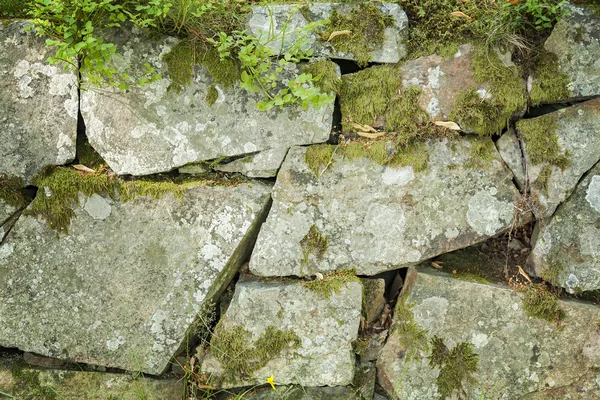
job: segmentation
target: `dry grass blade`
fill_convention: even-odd
[[[470,21],[473,19],[466,14],[460,11],[454,11],[456,12],[451,12],[450,15],[457,17],[464,18]]]
[[[92,173],[95,173],[96,171],[84,165],[80,164],[76,164],[71,166],[73,167],[73,168],[80,171]]]
[[[435,121],[434,124],[445,128],[457,131],[461,131],[461,127],[457,124],[455,122],[449,121]]]
[[[328,42],[332,40],[334,38],[338,36],[343,35],[351,34],[353,32],[349,30],[342,30],[340,31],[336,31],[332,32],[327,40]]]

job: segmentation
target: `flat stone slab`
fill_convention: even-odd
[[[168,36],[151,40],[135,28],[131,30],[123,29],[109,39],[117,45],[117,55],[114,64],[121,70],[132,67],[131,73],[134,77],[142,71],[144,63],[149,63],[163,77],[155,82],[127,91],[107,90],[99,91],[89,90],[81,93],[81,111],[86,124],[89,142],[117,174],[144,175],[167,171],[190,163],[222,157],[248,154],[268,149],[323,142],[328,140],[332,125],[333,103],[318,110],[311,107],[305,112],[298,107],[274,108],[267,112],[257,110],[257,103],[263,99],[260,94],[250,94],[238,86],[229,90],[217,85],[218,98],[212,106],[206,102],[206,95],[214,80],[204,67],[196,66],[193,81],[179,92],[167,90],[171,83],[166,65],[162,59],[177,43],[177,39]],[[285,71],[290,76],[298,70]]]
[[[521,120],[516,123],[517,133],[522,141],[526,160],[529,183],[538,198],[543,209],[538,217],[549,217],[555,212],[557,208],[572,192],[582,176],[600,160],[600,99],[591,100],[530,120]],[[551,137],[555,137],[556,156],[550,155]],[[563,156],[567,161],[566,165],[562,165],[552,159]],[[540,129],[544,127],[537,135],[529,133]]]
[[[408,17],[399,4],[390,3],[371,3],[357,2],[355,3],[323,3],[301,4],[284,4],[264,6],[253,6],[247,23],[248,31],[260,38],[270,48],[278,54],[296,44],[299,39],[305,38],[307,42],[303,49],[313,49],[313,56],[350,60],[357,60],[353,54],[337,50],[331,42],[324,40],[319,40],[318,32],[313,31],[309,35],[303,30],[309,23],[324,20],[329,20],[334,11],[341,15],[351,15],[352,12],[360,9],[361,5],[373,4],[381,10],[382,15],[392,17],[393,25],[385,28],[383,44],[380,48],[371,52],[371,62],[382,63],[396,63],[407,55],[406,43],[408,36]]]
[[[45,59],[54,55],[55,49],[45,45],[45,39],[36,36],[34,32],[25,30],[28,24],[25,20],[0,24],[0,96],[0,172],[29,181],[47,165],[61,165],[72,161],[75,157],[78,106],[77,75],[75,71],[65,71],[61,65],[49,65]]]
[[[181,201],[170,193],[158,199],[139,197],[129,202],[121,203],[102,196],[81,197],[79,206],[75,208],[68,235],[57,237],[57,233],[49,228],[44,220],[22,215],[0,248],[0,346],[19,349],[59,359],[156,374],[162,373],[169,365],[169,361],[184,340],[186,332],[204,302],[209,301],[229,282],[247,255],[248,247],[270,199],[270,186],[258,182],[228,186],[195,186],[186,190]]]
[[[600,163],[594,167],[578,185],[574,192],[547,223],[540,224],[536,242],[530,260],[534,266],[537,274],[542,276],[554,284],[565,288],[570,292],[576,292],[600,289],[600,272],[597,268],[600,264]]]
[[[558,70],[565,74],[567,78],[567,90],[563,99],[553,99],[566,101],[600,95],[600,17],[588,8],[569,4],[565,8],[568,12],[555,26],[552,33],[545,43],[544,48],[557,56]]]
[[[22,360],[8,358],[0,360],[0,392],[21,399],[35,398],[40,399],[56,399],[67,400],[90,399],[106,399],[137,400],[141,398],[149,400],[180,400],[185,389],[183,381],[178,381],[174,379],[155,379],[147,378],[142,375],[138,376],[123,374],[52,369],[37,369],[23,364]]]
[[[507,170],[490,140],[486,139],[490,162],[473,168],[467,165],[472,161],[471,148],[475,144],[467,139],[458,139],[451,142],[444,140],[426,142],[429,163],[428,170],[417,172],[412,166],[400,167],[384,166],[366,158],[344,158],[341,150],[333,156],[331,164],[317,177],[306,161],[307,148],[292,147],[279,173],[273,192],[273,205],[266,221],[262,226],[250,263],[251,272],[261,276],[312,275],[317,272],[354,268],[359,275],[374,275],[380,272],[412,265],[440,254],[468,246],[500,233],[510,227],[519,195],[512,181],[512,174]]]
[[[521,294],[506,288],[457,280],[448,275],[432,272],[416,272],[412,269],[407,280],[409,284],[402,296],[406,296],[397,306],[391,332],[377,365],[379,382],[394,399],[427,400],[439,399],[437,380],[439,368],[431,368],[429,362],[432,345],[427,343],[436,335],[442,339],[449,350],[461,343],[468,344],[479,358],[471,384],[465,379],[462,383],[465,398],[508,399],[595,399],[600,395],[596,369],[600,359],[600,340],[596,322],[600,316],[600,309],[590,304],[560,301],[560,305],[567,314],[559,327],[534,317],[528,317],[522,309]],[[423,339],[409,333],[424,332]]]
[[[213,347],[215,336],[240,327],[249,332],[249,343],[255,343],[261,338],[269,340],[263,336],[268,328],[273,327],[277,330],[293,332],[299,340],[298,348],[290,347],[272,356],[264,366],[252,372],[252,376],[241,376],[237,374],[227,377],[223,365],[215,356],[214,351],[222,351],[226,355],[229,349],[212,349],[202,364],[202,371],[223,377],[222,387],[234,387],[265,383],[267,378],[272,375],[278,384],[301,384],[305,386],[341,386],[351,384],[354,374],[355,358],[352,348],[352,342],[357,338],[361,314],[362,288],[359,282],[350,282],[343,284],[338,292],[331,292],[328,298],[297,283],[263,283],[255,281],[237,282],[233,300],[215,330],[211,343]]]
[[[215,170],[226,172],[238,172],[252,178],[268,178],[275,177],[288,151],[288,148],[277,148],[263,151],[231,162],[226,164],[216,166]]]

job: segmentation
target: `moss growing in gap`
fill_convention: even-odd
[[[481,97],[475,88],[469,88],[458,95],[450,119],[482,136],[487,135],[500,134],[507,125],[511,117],[517,112],[525,109],[527,102],[527,98],[520,71],[518,67],[509,67],[504,64],[494,50],[484,46],[478,46],[473,55],[472,62],[474,73],[474,78],[477,83],[490,85],[488,91],[494,97],[490,99]]]
[[[536,106],[540,104],[544,104],[558,102],[566,100],[570,97],[570,92],[568,85],[570,81],[568,76],[559,66],[556,55],[549,53],[544,53],[537,58],[534,64],[534,70],[533,74],[534,78],[533,85],[531,89],[530,97],[532,106]]]
[[[531,162],[536,165],[546,163],[565,169],[572,163],[568,154],[561,154],[562,150],[558,144],[558,137],[556,133],[558,126],[556,122],[551,115],[545,115],[538,118],[518,121],[516,126],[519,133],[525,142],[527,155]]]
[[[466,342],[458,343],[451,351],[445,344],[443,338],[435,336],[431,340],[431,352],[429,358],[429,367],[440,369],[436,381],[439,395],[443,399],[449,398],[455,394],[461,399],[469,398],[464,386],[466,384],[471,384],[475,383],[473,375],[477,370],[479,358],[470,344]]]
[[[549,289],[544,283],[529,286],[523,293],[522,304],[523,308],[528,316],[542,319],[551,323],[557,323],[564,319],[566,314],[559,305],[557,297]]]
[[[475,169],[482,169],[488,167],[491,163],[494,158],[494,154],[495,148],[494,144],[492,140],[488,138],[477,138],[471,140],[470,157],[469,161],[464,165],[468,168]]]
[[[314,173],[317,178],[319,177],[327,165],[334,162],[334,154],[336,147],[331,145],[323,144],[309,146],[306,150],[305,155],[305,162],[310,170]]]
[[[250,332],[241,326],[236,326],[232,328],[225,328],[220,321],[212,337],[210,344],[212,354],[221,364],[225,372],[224,376],[225,380],[237,381],[252,378],[255,371],[265,366],[271,360],[277,357],[286,349],[296,349],[300,347],[301,341],[297,334],[291,330],[280,330],[272,326],[268,326],[263,334],[252,343]]]
[[[23,362],[18,362],[10,367],[10,371],[15,383],[15,389],[33,399],[56,400],[58,394],[51,385],[46,384],[42,384],[39,377],[40,373],[39,371],[32,369]]]
[[[391,338],[394,334],[398,338],[401,345],[405,352],[405,359],[408,361],[418,359],[420,352],[427,352],[429,348],[427,338],[427,330],[421,329],[414,320],[414,315],[412,311],[413,304],[408,303],[408,294],[403,294],[399,296],[394,312],[394,317],[397,321],[393,328]]]
[[[365,67],[371,59],[371,52],[375,50],[380,49],[384,41],[384,32],[386,28],[394,26],[394,21],[393,17],[384,15],[381,11],[380,8],[373,4],[361,4],[358,8],[354,10],[348,15],[339,13],[335,9],[329,18],[330,22],[322,36],[323,40],[327,41],[332,32],[341,31],[350,31],[351,33],[337,36],[331,39],[330,43],[334,46],[336,50],[346,53],[351,53],[355,58],[359,66]]]
[[[25,186],[25,185],[22,179],[16,177],[12,177],[5,174],[0,174],[0,200],[4,201],[5,203],[18,209],[25,207],[27,205],[27,201],[22,190]]]
[[[349,282],[359,282],[362,287],[362,283],[356,275],[354,270],[338,270],[325,274],[322,280],[305,281],[301,283],[302,286],[329,300],[332,294],[339,294],[342,288]]]
[[[314,84],[324,93],[335,94],[339,92],[341,84],[341,79],[337,72],[337,66],[334,62],[327,60],[323,60],[315,62],[307,64],[302,67],[302,71],[306,73],[310,73],[313,77]]]
[[[300,264],[307,266],[309,263],[309,259],[310,255],[314,255],[318,262],[322,261],[324,254],[328,248],[328,240],[326,236],[321,233],[317,227],[313,223],[307,233],[300,242],[301,250],[302,248],[303,257]]]
[[[213,84],[208,87],[205,99],[208,105],[212,105],[215,104],[218,98],[218,92],[215,84]]]

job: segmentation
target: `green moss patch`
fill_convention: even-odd
[[[567,316],[558,303],[558,299],[550,290],[546,284],[536,284],[528,287],[523,293],[522,302],[522,306],[528,316],[542,319],[551,323],[558,323]]]
[[[286,349],[296,349],[300,347],[301,341],[297,334],[291,330],[280,330],[272,326],[268,326],[263,334],[253,342],[250,333],[240,325],[232,328],[224,328],[220,322],[215,329],[210,344],[212,354],[221,364],[225,372],[224,376],[225,380],[237,381],[252,378],[254,372],[263,367],[271,360],[277,357]]]
[[[473,86],[458,95],[455,101],[454,110],[449,119],[455,121],[480,135],[500,134],[507,125],[510,119],[515,113],[525,109],[527,104],[527,97],[522,78],[522,73],[518,67],[507,67],[500,59],[496,52],[484,46],[478,46],[474,52],[472,62],[474,73],[474,78],[477,83],[488,85],[488,92],[493,97],[483,99]]]
[[[323,144],[309,146],[306,150],[305,155],[305,162],[310,170],[314,173],[317,178],[318,178],[327,166],[334,162],[334,152],[336,151],[336,147],[331,145]]]
[[[488,167],[491,163],[494,158],[494,154],[495,148],[493,141],[488,138],[478,138],[471,140],[470,158],[466,165],[467,168],[478,169],[482,169]]]
[[[405,352],[405,360],[417,360],[420,352],[424,352],[428,351],[427,331],[419,327],[414,320],[414,315],[412,311],[413,304],[408,303],[408,296],[403,293],[398,299],[394,312],[394,317],[397,321],[393,328],[391,337],[396,336]]]
[[[535,63],[533,72],[534,80],[530,95],[531,105],[534,106],[567,100],[571,95],[568,86],[570,80],[568,76],[559,66],[556,55],[549,53],[544,53],[537,58]]]
[[[328,248],[328,240],[326,236],[321,233],[317,227],[313,223],[307,233],[300,242],[301,250],[302,248],[303,257],[300,264],[307,266],[309,263],[309,256],[314,255],[318,262],[322,261],[324,254]]]
[[[341,79],[337,72],[337,66],[334,62],[327,60],[322,60],[307,64],[302,67],[303,72],[312,74],[314,85],[319,88],[323,93],[336,94],[339,92],[341,84]]]
[[[330,298],[332,294],[339,294],[342,288],[349,282],[357,282],[362,285],[360,280],[356,275],[354,270],[340,270],[328,273],[324,275],[323,279],[310,281],[306,281],[301,283],[302,286],[310,290],[327,299]]]
[[[51,385],[43,384],[40,379],[40,372],[36,370],[30,369],[30,367],[22,362],[11,365],[10,370],[11,374],[15,382],[13,392],[19,392],[27,395],[27,398],[36,399],[54,400],[61,398],[54,388]]]
[[[371,59],[371,52],[382,47],[384,40],[384,32],[386,28],[394,26],[394,22],[393,17],[384,15],[376,5],[372,4],[361,4],[358,8],[354,10],[348,15],[340,13],[334,10],[329,19],[330,22],[322,36],[323,40],[328,40],[332,32],[347,31],[351,33],[336,36],[329,41],[334,46],[336,50],[353,55],[357,61],[358,65],[362,67],[366,66]]]
[[[43,217],[50,228],[60,233],[68,234],[71,220],[75,215],[73,208],[79,203],[79,193],[89,197],[94,194],[104,195],[125,202],[131,201],[138,197],[143,196],[157,199],[171,192],[177,198],[182,199],[187,188],[199,185],[217,185],[221,184],[234,185],[239,181],[223,182],[209,180],[181,179],[174,181],[163,179],[157,179],[153,180],[145,179],[126,181],[115,176],[102,173],[84,173],[68,167],[48,168],[34,179],[33,183],[39,188],[39,192],[29,208],[25,211],[26,215],[39,216]]]
[[[25,207],[27,205],[27,201],[22,190],[25,186],[24,182],[19,178],[9,176],[4,174],[0,174],[0,199],[4,201],[5,203],[18,209]]]
[[[527,155],[532,164],[536,165],[544,163],[556,166],[564,170],[571,164],[569,153],[564,153],[558,144],[558,137],[556,133],[558,126],[555,120],[549,114],[538,118],[518,121],[516,125],[518,131],[525,142]],[[548,176],[542,178],[547,181]]]
[[[464,386],[466,384],[471,384],[476,383],[472,375],[477,371],[479,358],[470,344],[466,342],[458,343],[451,351],[445,344],[443,338],[435,336],[431,340],[431,352],[429,358],[429,367],[440,369],[436,381],[439,395],[442,399],[451,398],[453,394],[458,396],[458,398],[469,398]]]
[[[215,84],[212,85],[208,87],[205,99],[206,100],[207,104],[211,105],[215,104],[218,98],[218,91]]]

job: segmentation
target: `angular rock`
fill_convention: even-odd
[[[307,148],[295,147],[291,148],[279,174],[273,193],[273,205],[266,222],[262,227],[250,261],[250,270],[259,276],[311,275],[317,272],[346,269],[355,269],[358,275],[374,275],[380,272],[412,265],[440,254],[471,245],[497,234],[510,227],[519,195],[512,181],[512,176],[500,159],[491,140],[475,141],[460,139],[451,142],[446,139],[426,142],[426,153],[421,156],[429,158],[428,170],[417,172],[413,166],[397,167],[380,165],[368,158],[342,156],[343,148],[338,151],[331,147],[332,161],[325,170],[323,164],[318,167],[321,172],[319,179],[307,163]],[[483,146],[489,160],[484,162],[471,153],[473,146]],[[315,147],[316,151],[327,151],[324,145]]]
[[[500,134],[510,117],[523,114],[527,106],[527,95],[525,82],[521,77],[519,69],[511,62],[510,55],[494,51],[489,52],[469,44],[459,46],[455,57],[445,58],[436,54],[407,61],[396,68],[385,66],[375,66],[356,73],[344,75],[340,100],[344,130],[356,130],[353,124],[367,125],[387,131],[397,131],[403,128],[396,124],[398,119],[407,118],[424,118],[416,114],[413,104],[403,104],[402,99],[410,96],[406,90],[417,90],[418,107],[433,121],[451,121],[457,123],[463,132],[483,134]],[[498,81],[498,75],[502,76],[501,84],[495,83],[491,79]],[[411,115],[402,115],[407,112]]]
[[[591,100],[534,119],[518,121],[516,125],[517,133],[522,140],[526,160],[529,185],[536,194],[543,209],[539,213],[539,217],[548,217],[552,215],[560,203],[564,201],[574,189],[576,185],[586,171],[590,170],[600,159],[600,99]]]
[[[76,71],[64,71],[61,65],[49,65],[45,59],[54,55],[55,49],[45,45],[45,39],[36,36],[34,32],[26,30],[28,23],[23,21],[2,23],[0,27],[0,107],[0,174],[4,173],[29,181],[47,165],[60,165],[72,161],[75,156],[75,145],[77,130],[78,96]]]
[[[253,6],[247,25],[250,32],[261,39],[270,48],[279,55],[282,48],[286,51],[292,46],[297,45],[298,40],[306,38],[307,42],[303,49],[313,49],[313,56],[350,60],[358,60],[353,53],[336,50],[335,41],[319,40],[318,31],[306,32],[307,25],[311,22],[329,20],[334,11],[341,15],[350,15],[354,11],[359,11],[361,6],[369,3],[358,3],[330,3],[296,4],[285,4],[265,6]],[[383,44],[380,48],[371,52],[371,62],[382,63],[396,63],[407,55],[406,43],[408,36],[408,17],[399,4],[389,3],[373,3],[380,11],[382,15],[392,17],[393,25],[385,28]]]
[[[570,292],[576,292],[600,289],[600,273],[597,268],[600,263],[600,163],[594,167],[578,185],[574,192],[565,203],[561,205],[548,223],[540,224],[536,242],[530,260],[534,265],[536,273],[554,284],[565,288]]]
[[[295,107],[275,108],[267,112],[258,110],[256,105],[262,98],[260,94],[250,94],[238,86],[232,89],[226,89],[217,84],[218,98],[212,106],[206,102],[207,90],[215,83],[205,67],[197,66],[191,84],[185,87],[178,93],[174,90],[167,90],[171,83],[166,65],[162,58],[178,43],[175,38],[167,37],[151,40],[135,29],[122,30],[114,37],[107,36],[117,47],[117,53],[125,56],[115,56],[115,65],[121,70],[133,67],[131,73],[134,77],[142,71],[144,63],[149,63],[163,78],[127,92],[114,90],[108,92],[86,91],[81,94],[81,111],[86,124],[89,142],[117,174],[143,175],[167,171],[194,162],[251,153],[267,149],[322,142],[328,139],[331,129],[333,105],[329,105],[317,110],[312,107],[305,111]],[[290,76],[297,70],[285,72]]]
[[[185,389],[183,381],[179,381],[171,379],[151,379],[143,377],[124,374],[91,372],[68,370],[37,369],[22,364],[21,360],[8,358],[0,360],[0,394],[6,394],[21,399],[61,399],[68,400],[91,399],[106,399],[137,400],[141,398],[149,400],[180,400]]]
[[[557,75],[561,77],[562,90],[553,94],[549,93],[540,93],[538,102],[549,102],[566,101],[600,95],[600,17],[591,10],[582,6],[566,5],[567,12],[555,26],[552,33],[543,45],[545,49],[556,56],[556,65],[553,65],[553,76],[546,76],[545,79],[556,79]],[[544,81],[540,82],[534,71],[533,80],[534,89],[536,84],[544,85]]]
[[[4,201],[0,198],[0,227],[2,227],[8,220],[17,210],[17,208],[10,204]],[[1,233],[0,236],[1,238]]]
[[[374,322],[380,315],[386,303],[385,294],[385,279],[376,279],[362,278],[361,281],[363,285],[365,298],[364,301],[364,309],[363,311],[365,318],[367,324]]]
[[[526,172],[523,165],[523,155],[521,149],[520,143],[513,129],[511,129],[500,137],[495,143],[500,155],[507,166],[513,174],[520,189],[522,189],[526,182]]]
[[[181,201],[169,193],[157,200],[142,196],[125,203],[97,195],[87,198],[81,195],[79,206],[72,208],[75,215],[71,222],[68,235],[59,237],[43,219],[22,215],[0,248],[0,311],[0,345],[61,359],[156,374],[163,372],[169,365],[169,361],[185,339],[186,332],[204,302],[213,301],[213,297],[226,286],[245,258],[270,198],[270,186],[257,182],[232,186],[193,186],[185,190]]]
[[[600,391],[595,372],[600,360],[600,340],[596,322],[600,316],[600,309],[590,304],[560,301],[560,305],[567,314],[560,327],[534,317],[528,317],[522,308],[521,294],[506,288],[463,281],[435,272],[417,272],[412,270],[407,281],[412,282],[403,294],[405,300],[398,303],[390,336],[378,362],[379,382],[393,398],[428,400],[439,399],[437,379],[440,369],[430,367],[431,345],[428,341],[436,335],[442,339],[450,351],[462,342],[479,356],[472,384],[463,378],[464,398],[508,399],[545,398],[544,393],[561,390],[570,395],[561,398],[598,398]],[[581,388],[590,387],[590,393],[583,393]],[[458,369],[451,373],[461,373]]]
[[[341,386],[351,384],[354,374],[355,357],[352,348],[352,343],[357,337],[360,320],[362,293],[361,285],[357,282],[349,282],[343,285],[338,292],[333,291],[328,298],[297,283],[266,283],[247,281],[237,284],[233,300],[224,316],[215,330],[211,343],[211,352],[202,365],[202,371],[222,377],[222,387],[232,387],[259,384],[263,384],[269,376],[273,375],[277,384],[301,384],[305,386]],[[227,373],[228,362],[222,363],[217,356],[227,360],[232,349],[215,346],[215,337],[225,337],[228,333],[241,328],[249,333],[247,340],[248,346],[254,346],[261,340],[276,341],[274,334],[264,337],[269,327],[298,336],[297,347],[286,347],[279,353],[268,353],[265,365],[254,371],[250,371],[252,376],[244,376],[235,372]]]
[[[223,165],[219,165],[215,167],[215,170],[226,172],[238,172],[252,178],[266,178],[275,177],[287,153],[288,148],[280,148],[262,151],[257,154],[245,157]]]

